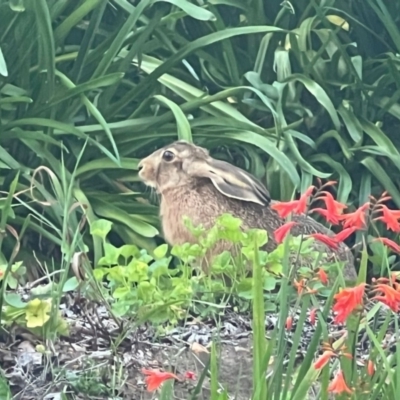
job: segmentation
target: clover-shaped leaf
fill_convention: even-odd
[[[100,219],[93,222],[90,227],[90,231],[91,235],[98,236],[102,238],[104,240],[109,232],[111,231],[112,227],[112,222],[104,219]]]
[[[154,249],[153,253],[156,260],[162,259],[162,258],[166,256],[168,250],[168,246],[167,244],[163,244]]]

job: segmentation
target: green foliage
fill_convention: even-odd
[[[113,246],[105,238],[111,227],[105,220],[97,220],[91,231],[103,238],[104,256],[99,261],[93,273],[104,298],[111,304],[111,310],[117,318],[148,320],[157,325],[166,322],[173,325],[185,318],[188,312],[204,317],[218,314],[227,304],[245,311],[260,289],[254,289],[254,279],[249,275],[249,271],[256,271],[255,266],[264,266],[256,278],[263,293],[257,302],[262,302],[269,311],[278,309],[277,290],[281,283],[283,261],[285,256],[282,244],[270,253],[259,249],[268,241],[267,232],[257,229],[241,230],[241,220],[228,214],[223,214],[216,221],[214,226],[207,230],[200,226],[193,226],[189,220],[184,221],[198,239],[199,243],[195,244],[188,243],[173,246],[168,256],[168,245],[163,244],[156,248],[151,255],[145,250],[140,250],[134,245]],[[229,251],[225,251],[215,257],[212,264],[203,270],[205,256],[221,239],[238,246],[239,255],[234,257]],[[313,239],[302,242],[297,238],[291,238],[288,242],[289,249],[302,257],[311,255],[316,263],[321,253],[310,252],[310,244]],[[319,282],[314,280],[309,287],[320,291],[324,296],[331,292]],[[313,278],[316,272],[310,266],[299,269],[302,276]],[[289,287],[287,294],[294,300],[296,291]],[[335,263],[326,266],[327,271],[337,267]],[[172,264],[173,255],[177,258],[177,265]]]
[[[9,400],[12,398],[12,394],[8,382],[1,372],[0,374],[0,395],[2,399]]]
[[[52,302],[51,298],[42,299],[38,298],[35,298],[27,302],[23,302],[20,296],[14,293],[9,293],[5,298],[5,304],[2,315],[2,325],[5,329],[14,324],[30,329],[34,333],[39,336],[47,337],[46,331],[49,330],[51,313]],[[57,335],[69,335],[69,330],[68,325],[59,312],[52,319],[51,324],[56,327],[54,334]]]
[[[295,190],[303,190],[315,176],[339,179],[338,200],[351,203],[363,202],[371,194],[387,189],[399,207],[398,172],[400,167],[397,134],[400,115],[398,108],[398,41],[400,30],[397,19],[400,3],[377,0],[349,3],[340,0],[328,4],[303,0],[294,4],[278,1],[270,2],[267,11],[262,2],[213,1],[201,6],[187,0],[165,1],[142,1],[135,5],[125,0],[11,2],[2,0],[0,4],[0,181],[6,188],[17,170],[20,175],[16,189],[19,194],[13,201],[34,208],[41,221],[60,229],[62,224],[47,203],[52,182],[35,173],[38,167],[47,166],[58,179],[72,184],[73,198],[80,203],[90,224],[100,217],[113,221],[112,234],[116,242],[133,243],[150,252],[158,246],[159,226],[156,207],[138,182],[137,161],[156,147],[178,138],[191,140],[210,149],[213,155],[239,165],[266,182],[274,198],[289,199]],[[43,234],[51,247],[60,245],[60,240],[36,220],[25,220],[33,211],[17,206],[13,225],[18,231],[26,222],[30,235]],[[96,262],[103,256],[98,253],[99,242],[91,243],[87,229],[83,234]],[[6,252],[12,251],[8,242]]]

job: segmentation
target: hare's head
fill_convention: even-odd
[[[154,188],[161,194],[168,189],[191,185],[198,179],[209,179],[210,181],[219,192],[228,197],[251,202],[257,203],[261,205],[268,205],[270,201],[269,192],[261,182],[245,171],[226,162],[212,158],[206,149],[200,147],[185,141],[177,141],[154,152],[147,157],[141,160],[139,164],[139,176],[145,183],[145,184]]]

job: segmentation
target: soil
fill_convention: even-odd
[[[147,400],[159,398],[157,392],[148,392],[142,368],[174,372],[179,379],[174,381],[174,399],[188,400],[192,398],[197,383],[210,357],[212,341],[216,344],[220,386],[226,388],[232,399],[247,400],[251,398],[252,388],[252,341],[250,316],[227,310],[217,323],[213,320],[201,321],[193,319],[161,336],[155,334],[155,328],[150,325],[141,326],[137,329],[129,329],[127,335],[120,335],[120,329],[109,316],[104,306],[79,298],[65,301],[61,310],[71,329],[69,337],[61,337],[54,343],[44,341],[18,326],[0,335],[0,365],[13,393],[13,399],[58,399],[118,399]],[[315,329],[307,317],[299,347],[297,362],[301,362]],[[362,363],[369,353],[369,343],[361,331],[357,351],[358,361]],[[198,400],[210,400],[210,380],[208,375],[204,380],[201,392],[197,396]],[[331,339],[347,334],[343,327],[332,324],[332,320],[328,318]],[[298,316],[295,312],[293,327],[282,335],[279,340],[286,340],[289,349]],[[267,315],[265,322],[267,335],[278,321],[275,315]],[[393,335],[388,335],[385,345],[390,347],[395,344]],[[195,380],[183,378],[187,371],[195,372]]]
[[[0,335],[0,363],[13,394],[13,399],[61,399],[64,391],[70,399],[117,399],[148,400],[157,398],[156,393],[147,391],[143,369],[157,369],[174,372],[180,378],[174,382],[174,399],[190,399],[201,375],[210,358],[212,336],[215,331],[215,323],[211,322],[207,325],[194,320],[185,326],[179,326],[162,337],[156,337],[154,327],[147,325],[130,331],[115,350],[112,344],[118,340],[118,327],[102,305],[84,305],[85,299],[80,299],[80,305],[72,307],[63,306],[62,313],[71,328],[69,337],[61,337],[53,344],[47,343],[21,327],[16,326]],[[239,400],[250,399],[252,388],[252,365],[250,319],[231,314],[222,323],[216,344],[219,373],[218,380],[222,390],[222,385]],[[201,392],[195,397],[199,400],[210,399],[210,380],[208,375],[204,380]],[[184,374],[188,371],[194,372],[195,379],[185,379]],[[45,352],[38,352],[38,345],[44,345]],[[115,385],[111,383],[114,377],[117,381]],[[86,310],[83,315],[77,310]]]

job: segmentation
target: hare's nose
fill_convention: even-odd
[[[143,169],[144,165],[143,166],[143,161],[140,161],[138,165],[138,170],[139,172]]]

